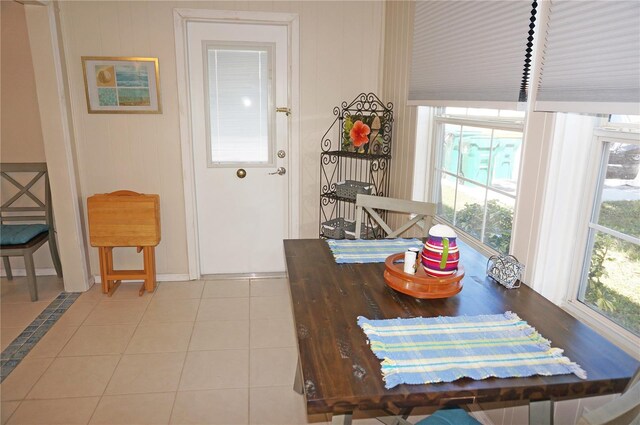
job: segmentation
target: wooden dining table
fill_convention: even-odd
[[[337,264],[325,240],[319,239],[285,240],[284,245],[299,359],[294,389],[304,393],[308,414],[332,414],[333,424],[349,424],[354,411],[381,410],[402,414],[417,406],[437,407],[492,402],[510,404],[529,403],[530,424],[553,424],[553,401],[612,394],[622,392],[639,365],[638,361],[562,309],[525,285],[517,289],[507,289],[486,276],[487,258],[465,244],[460,243],[461,261],[465,269],[462,291],[453,297],[441,299],[419,299],[397,292],[386,285],[383,277],[384,263],[352,264]],[[519,378],[491,378],[480,380],[464,378],[448,383],[413,385],[402,384],[387,390],[382,379],[380,360],[372,353],[364,333],[357,324],[357,316],[375,319],[498,314],[513,311],[536,329],[556,347],[563,349],[566,356],[586,370],[587,380],[573,374]]]

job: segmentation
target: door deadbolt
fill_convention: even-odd
[[[236,172],[237,177],[243,179],[246,175],[247,174],[245,169],[239,168]]]
[[[277,153],[277,157],[282,159],[286,157],[286,152],[283,150],[279,150]]]

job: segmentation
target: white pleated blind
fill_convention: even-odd
[[[428,0],[416,2],[414,20],[412,60],[409,94],[410,103],[428,105],[450,105],[460,101],[472,104],[476,102],[500,102],[503,108],[505,102],[512,103],[515,109],[517,102],[525,100],[529,74],[530,43],[533,39],[533,17],[532,13],[535,3],[530,0],[485,0],[463,1],[447,0],[441,1]]]
[[[635,114],[640,114],[640,1],[602,0],[595,1],[581,0],[551,0],[547,30],[543,53],[541,75],[535,109],[546,111]]]
[[[269,161],[268,101],[270,94],[268,55],[267,50],[218,48],[210,47],[207,52],[209,100],[209,164],[249,162],[259,163]]]

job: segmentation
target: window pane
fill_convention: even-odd
[[[609,157],[599,210],[598,224],[635,237],[640,237],[640,188],[640,179],[638,175],[638,170],[640,166],[640,145],[621,143],[610,143],[609,148]]]
[[[457,174],[458,170],[458,163],[461,126],[458,125],[444,124],[444,130],[442,148],[441,153],[442,155],[440,163],[443,169],[453,174]]]
[[[506,254],[509,252],[513,217],[515,205],[515,199],[489,190],[487,197],[487,211],[484,238],[484,243],[501,253]]]
[[[456,216],[454,224],[457,227],[482,241],[482,232],[484,216],[485,199],[486,189],[481,186],[467,182],[461,180],[458,185],[456,208]]]
[[[491,165],[490,186],[514,195],[516,194],[521,154],[522,136],[522,132],[516,132],[499,130],[495,130],[493,134],[493,140],[491,156]]]
[[[631,123],[640,124],[640,115],[610,115],[609,120],[609,122],[614,123],[619,123],[626,124]]]
[[[521,128],[525,115],[523,111],[444,107],[435,110],[437,127],[435,133],[438,146],[438,154],[434,168],[435,174],[434,202],[438,204],[437,215],[491,248],[503,253],[508,253],[513,215],[519,175],[520,159],[523,134]]]
[[[607,166],[606,175],[606,180],[627,180],[624,182],[608,182],[612,184],[618,183],[621,184],[634,184],[634,182],[629,182],[635,180],[638,176],[638,172],[640,168],[640,144],[618,143],[609,143],[609,158]],[[638,186],[637,180],[634,186]]]
[[[441,173],[440,198],[438,202],[438,215],[451,223],[455,222],[454,221],[455,198],[456,184],[456,178],[443,173]]]
[[[238,162],[269,162],[269,137],[268,120],[269,86],[268,52],[264,50],[239,50],[209,48],[207,53],[209,94],[211,163]]]
[[[591,255],[591,260],[584,295],[579,299],[595,310],[603,314],[640,337],[640,247],[600,232],[596,232],[594,245]]]
[[[485,128],[463,126],[462,131],[462,143],[461,147],[462,151],[460,174],[464,177],[486,185],[489,166],[489,154],[491,147],[491,139],[493,130]]]

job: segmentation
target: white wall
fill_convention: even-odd
[[[82,197],[123,189],[159,194],[161,201],[162,241],[156,250],[158,274],[186,274],[188,270],[186,251],[185,217],[180,148],[173,15],[173,8],[198,8],[298,13],[300,17],[300,32],[301,110],[292,112],[299,114],[301,127],[300,157],[301,161],[301,237],[317,237],[319,200],[318,195],[320,139],[333,120],[332,108],[364,91],[380,92],[380,58],[384,2],[329,2],[321,1],[287,2],[252,1],[218,2],[187,2],[177,1],[155,2],[69,2],[60,2],[62,27],[70,86]],[[88,114],[85,98],[81,56],[147,56],[159,58],[162,114]],[[139,258],[132,250],[116,253],[116,264],[121,267],[139,267]],[[96,250],[91,249],[91,270],[94,275],[100,273]]]

